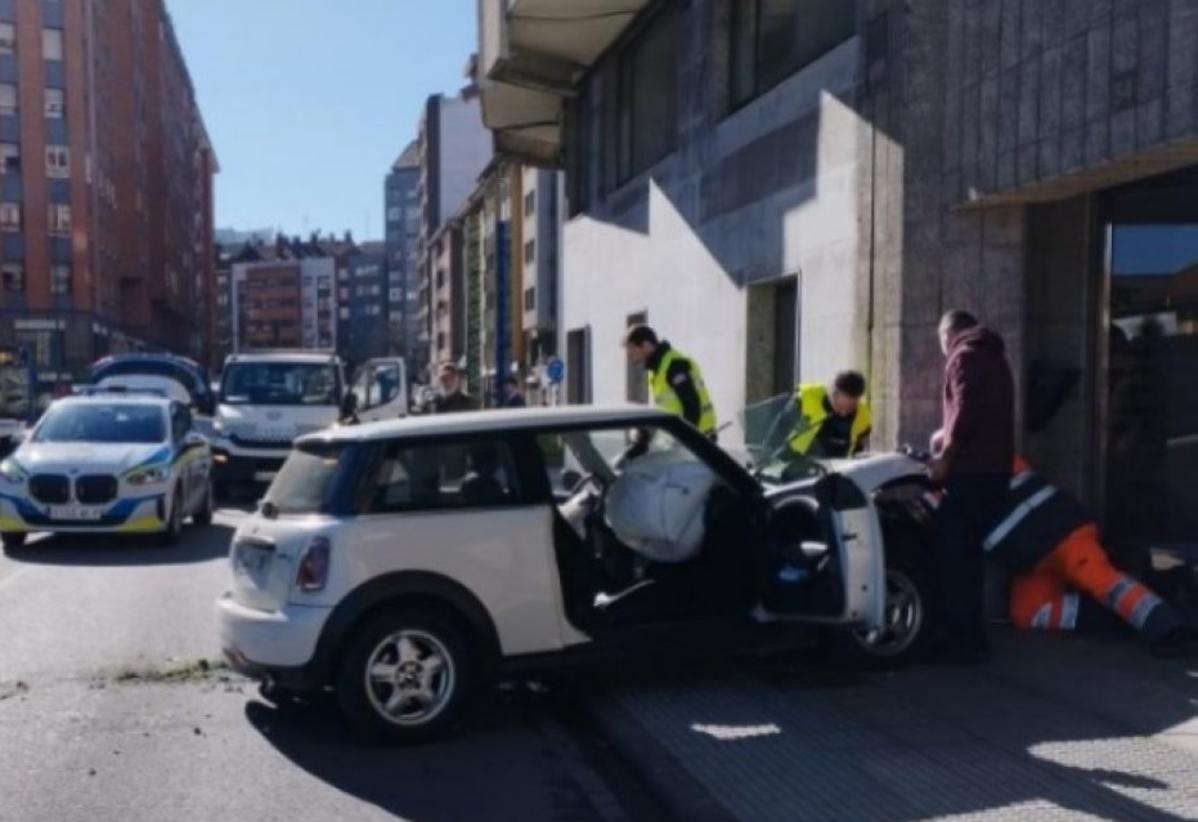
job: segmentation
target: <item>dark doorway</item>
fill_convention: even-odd
[[[1106,327],[1108,348],[1106,436],[1106,498],[1108,542],[1146,557],[1146,548],[1198,548],[1198,512],[1192,502],[1198,483],[1198,311],[1198,170],[1187,170],[1112,191],[1107,196],[1108,313]]]

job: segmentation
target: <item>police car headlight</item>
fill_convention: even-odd
[[[148,466],[148,467],[137,469],[128,473],[125,477],[126,482],[131,485],[137,486],[155,484],[165,482],[169,477],[169,467],[163,466]]]
[[[14,484],[18,484],[24,481],[27,475],[20,465],[10,458],[0,461],[0,478],[9,483]]]

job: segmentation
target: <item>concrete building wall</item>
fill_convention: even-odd
[[[439,212],[438,223],[443,223],[460,210],[475,187],[479,176],[492,157],[490,132],[482,125],[478,96],[464,94],[454,98],[442,98],[439,108],[440,124]]]
[[[600,116],[614,83],[602,64],[591,77],[582,102],[591,116],[591,202],[585,213],[572,218],[563,229],[562,335],[579,328],[591,328],[594,401],[624,400],[628,380],[619,341],[630,315],[643,312],[651,326],[700,362],[722,421],[731,421],[746,402],[753,358],[769,354],[750,346],[748,287],[796,276],[800,282],[797,378],[825,379],[844,367],[864,367],[868,360],[868,269],[861,250],[861,163],[871,132],[854,108],[861,80],[861,38],[853,37],[738,110],[730,111],[726,99],[728,4],[714,0],[692,3],[682,17],[677,69],[679,87],[676,150],[643,173],[605,194],[601,188],[604,135]]]

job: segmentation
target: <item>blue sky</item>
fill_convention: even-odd
[[[423,102],[431,92],[455,93],[465,82],[463,71],[470,53],[476,49],[475,0],[166,0],[221,167],[216,184],[216,226],[247,229],[278,226],[288,233],[353,230],[356,240],[382,238],[382,187],[384,174],[408,141],[415,137]]]

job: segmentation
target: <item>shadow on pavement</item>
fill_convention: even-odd
[[[346,726],[330,698],[312,704],[280,707],[254,700],[245,706],[246,720],[283,756],[313,776],[338,789],[402,818],[426,820],[507,819],[546,819],[582,821],[601,819],[585,789],[577,782],[577,765],[562,756],[549,717],[550,705],[533,697],[497,697],[485,701],[474,717],[447,739],[425,745],[402,747],[363,739]]]
[[[99,567],[184,564],[204,562],[227,556],[234,528],[230,525],[218,522],[203,528],[187,524],[177,545],[166,547],[155,544],[153,535],[61,535],[47,535],[32,540],[20,549],[7,551],[6,556],[11,562],[35,565],[92,566]]]
[[[1111,636],[1096,639],[999,631],[995,659],[986,667],[970,670],[911,669],[887,674],[837,674],[835,668],[808,658],[782,657],[719,672],[694,670],[683,680],[665,677],[625,677],[599,687],[593,699],[600,722],[626,757],[637,759],[664,792],[697,785],[732,818],[762,820],[804,818],[914,819],[975,814],[985,818],[1039,818],[1072,812],[1105,818],[1165,820],[1198,818],[1198,718],[1198,663],[1149,659],[1140,645]]]

